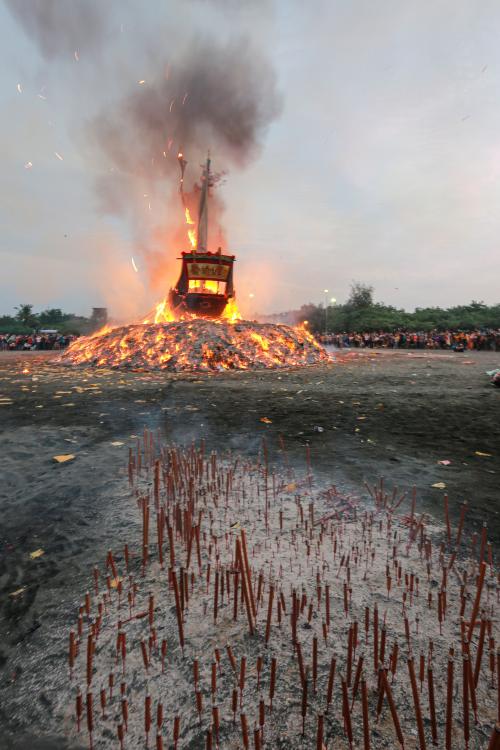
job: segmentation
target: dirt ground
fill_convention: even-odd
[[[279,452],[279,436],[283,437],[290,459],[298,466],[305,464],[306,447],[309,443],[316,477],[362,495],[362,483],[384,475],[388,484],[410,489],[415,484],[423,507],[440,515],[444,492],[449,492],[452,517],[456,519],[460,501],[469,501],[468,523],[479,529],[484,520],[497,547],[500,540],[498,488],[500,469],[500,390],[492,388],[484,371],[500,366],[500,353],[338,352],[336,364],[299,370],[181,376],[152,373],[68,369],[55,365],[53,353],[5,353],[0,355],[0,426],[1,472],[0,495],[0,725],[5,748],[71,748],[51,719],[51,700],[40,688],[48,679],[66,682],[64,642],[80,598],[83,584],[94,561],[101,560],[110,543],[135,523],[130,507],[125,469],[128,449],[145,426],[180,444],[204,438],[208,447],[228,448],[255,456],[265,436],[271,455]],[[58,465],[52,457],[71,453],[75,459]]]

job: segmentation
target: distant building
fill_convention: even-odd
[[[92,310],[92,315],[90,320],[92,328],[96,330],[102,327],[107,323],[108,319],[108,315],[107,308],[103,307],[94,307]]]

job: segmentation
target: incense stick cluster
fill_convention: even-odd
[[[138,508],[138,538],[111,548],[103,564],[95,567],[68,644],[69,674],[74,695],[69,718],[77,732],[88,737],[89,747],[152,748],[344,748],[500,748],[500,660],[497,650],[498,587],[487,529],[469,539],[465,535],[466,505],[462,506],[458,528],[452,528],[446,497],[442,526],[418,512],[415,491],[408,499],[396,490],[387,492],[383,481],[367,486],[368,498],[364,503],[315,482],[307,452],[308,475],[298,479],[291,468],[282,442],[283,469],[270,468],[265,442],[257,462],[230,455],[207,454],[203,444],[186,448],[161,446],[159,437],[148,431],[129,455],[128,474],[132,497]]]

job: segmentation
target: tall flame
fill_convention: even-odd
[[[188,228],[187,232],[190,243],[193,249],[196,247],[196,232],[195,228]],[[190,212],[188,207],[186,205],[185,210],[185,214],[186,224],[190,227],[194,227],[195,223],[191,217]]]
[[[222,314],[221,319],[225,321],[230,323],[234,323],[242,319],[241,313],[239,311],[235,298],[230,298],[227,303]]]
[[[154,322],[159,323],[174,322],[175,318],[172,312],[169,307],[167,299],[164,299],[156,306]]]

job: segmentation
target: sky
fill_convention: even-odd
[[[206,125],[186,134],[189,180],[198,178],[201,155],[209,149],[214,167],[227,173],[215,189],[228,246],[237,256],[235,279],[239,303],[245,313],[276,312],[327,299],[346,300],[353,280],[374,286],[376,300],[404,308],[465,304],[473,299],[498,304],[500,268],[500,5],[494,0],[310,0],[147,0],[0,0],[0,314],[10,314],[16,304],[33,303],[36,310],[55,307],[87,316],[94,306],[108,306],[112,316],[131,317],[149,309],[176,279],[178,251],[189,248],[172,245],[172,228],[182,222],[174,150],[183,146],[179,128],[189,128],[186,118],[176,120],[176,138],[161,168],[142,165],[169,117],[168,87],[203,80],[205,64],[218,72],[207,93],[194,86],[187,104]],[[240,143],[242,115],[252,119],[247,141]],[[147,101],[158,109],[145,112],[141,103]]]

